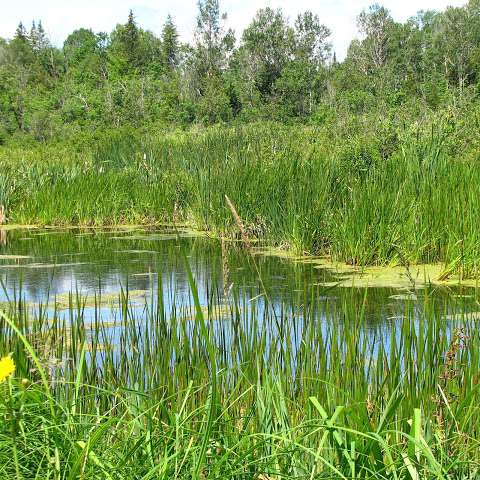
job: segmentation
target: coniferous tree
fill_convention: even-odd
[[[28,34],[22,22],[20,22],[17,27],[14,37],[16,39],[23,41],[28,41]]]
[[[133,12],[131,9],[129,12],[128,19],[123,32],[123,37],[124,47],[130,62],[134,65],[137,61],[137,57],[139,46],[139,30],[136,24]]]
[[[47,37],[41,21],[39,21],[37,25],[33,20],[29,36],[30,43],[34,52],[38,54],[46,49],[49,45],[49,41]]]
[[[34,59],[33,52],[32,48],[30,43],[28,34],[22,22],[20,22],[16,30],[14,37],[10,43],[8,49],[11,54],[13,63],[24,66],[31,65]]]
[[[178,64],[179,58],[179,51],[178,34],[177,29],[170,14],[168,15],[162,31],[161,40],[162,59],[165,64],[167,68],[171,69],[175,68]]]
[[[126,24],[117,26],[110,36],[110,43],[108,51],[109,62],[112,68],[112,73],[119,76],[135,74],[141,66],[140,54],[140,31],[136,24],[133,12],[134,11],[130,10]]]

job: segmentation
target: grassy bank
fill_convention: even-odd
[[[101,296],[96,298],[93,316],[85,315],[85,300],[72,293],[68,308],[47,313],[46,305],[26,306],[19,298],[12,298],[1,321],[0,352],[11,352],[17,368],[13,377],[0,386],[0,474],[1,478],[100,479],[283,479],[458,479],[477,478],[480,470],[478,408],[479,334],[475,315],[448,316],[455,299],[438,304],[427,292],[423,305],[403,304],[395,321],[374,323],[364,315],[368,298],[355,295],[343,303],[326,299],[322,291],[306,293],[301,309],[284,308],[276,314],[261,298],[245,303],[233,292],[228,301],[213,287],[208,305],[197,304],[193,280],[191,301],[174,300],[168,308],[161,294],[146,301],[145,309],[137,309],[124,291],[119,297],[117,315],[106,314]]]
[[[256,124],[239,127],[223,127],[140,137],[127,132],[114,132],[86,143],[61,147],[50,145],[27,148],[5,148],[1,150],[0,203],[6,206],[8,222],[25,224],[92,225],[127,223],[184,222],[195,228],[230,234],[237,229],[225,199],[226,194],[236,207],[250,235],[266,238],[272,243],[298,251],[329,255],[338,260],[353,264],[420,263],[444,262],[449,270],[476,277],[480,246],[480,205],[480,169],[474,143],[458,136],[444,119],[432,118],[421,127],[415,125],[376,133],[360,128],[319,129],[271,124]]]

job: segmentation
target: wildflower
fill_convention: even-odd
[[[3,383],[6,379],[12,375],[15,369],[15,364],[11,357],[7,356],[8,357],[3,357],[0,361],[0,383]]]

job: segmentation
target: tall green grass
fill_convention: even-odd
[[[260,124],[238,127],[216,127],[204,130],[138,138],[131,134],[115,133],[82,152],[56,151],[52,146],[52,159],[48,154],[48,147],[26,153],[20,150],[0,152],[2,175],[0,179],[0,197],[7,207],[8,220],[12,223],[96,225],[174,221],[223,234],[234,234],[235,225],[225,200],[226,194],[234,203],[250,234],[296,251],[330,255],[337,260],[360,265],[407,261],[413,263],[445,262],[446,270],[466,276],[477,276],[477,260],[480,256],[479,226],[480,164],[470,153],[468,162],[450,145],[447,131],[441,122],[431,128],[405,129],[391,148],[387,149],[380,140],[359,135],[349,137],[311,128]]]
[[[450,302],[438,306],[428,292],[422,305],[407,302],[394,320],[374,324],[365,317],[368,296],[339,302],[307,289],[300,309],[285,304],[274,313],[261,296],[249,302],[234,289],[226,300],[220,287],[212,286],[207,305],[199,305],[195,281],[190,277],[191,299],[165,302],[169,290],[153,296],[140,308],[129,300],[127,289],[119,294],[119,308],[109,313],[102,307],[100,292],[92,314],[87,315],[85,299],[72,292],[69,309],[61,311],[51,305],[26,306],[20,291],[11,299],[0,319],[0,353],[11,352],[18,368],[13,379],[0,387],[0,478],[105,479],[209,478],[222,479],[338,479],[474,479],[480,474],[479,387],[479,334],[475,314],[462,313],[452,320]]]

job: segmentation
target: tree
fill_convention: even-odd
[[[364,57],[363,61],[367,62],[366,69],[378,69],[383,67],[387,63],[388,57],[389,36],[391,32],[391,28],[394,23],[389,11],[385,8],[375,4],[370,7],[367,11],[362,11],[359,16],[357,21],[359,30],[365,37],[361,45]]]
[[[274,85],[288,61],[292,59],[295,48],[294,41],[294,31],[288,24],[280,9],[274,10],[268,7],[258,11],[253,21],[244,31],[242,37],[242,43],[238,54],[239,58],[239,72],[251,99],[255,98],[253,88],[257,89],[264,101],[272,94]]]
[[[397,114],[414,117],[427,109],[438,109],[448,105],[476,105],[480,78],[480,0],[471,0],[462,8],[449,8],[442,12],[421,12],[404,22],[394,22],[388,10],[376,4],[360,13],[357,20],[361,38],[352,42],[345,60],[339,61],[331,55],[330,32],[318,16],[309,11],[299,14],[291,23],[280,9],[265,8],[259,10],[243,33],[237,49],[232,31],[227,29],[219,0],[199,0],[194,43],[182,44],[170,14],[166,19],[160,36],[140,28],[131,9],[124,24],[118,24],[110,34],[80,28],[71,33],[60,50],[51,44],[40,21],[36,20],[28,32],[21,22],[11,40],[0,40],[0,130],[9,134],[20,131],[44,140],[54,134],[63,121],[62,128],[133,125],[142,126],[151,123],[187,125],[195,121],[210,123],[267,118],[288,121],[293,118],[316,122],[340,117],[346,125],[361,125],[367,117],[382,114],[394,119]]]
[[[130,10],[126,24],[117,26],[110,36],[109,59],[115,73],[119,75],[134,74],[141,66],[141,62],[139,56],[139,45],[140,33],[135,21],[132,10]]]
[[[33,50],[29,40],[28,34],[25,28],[21,22],[20,22],[16,30],[15,35],[11,42],[9,43],[7,51],[11,54],[11,62],[18,65],[27,66],[31,66],[35,59]]]
[[[132,63],[136,62],[139,45],[139,30],[136,24],[132,10],[130,9],[127,22],[123,30],[122,35],[122,39],[126,53]]]
[[[168,15],[165,23],[163,27],[161,38],[161,43],[162,59],[164,63],[168,69],[174,69],[178,65],[179,59],[179,51],[178,34],[177,29],[170,15]]]
[[[49,41],[47,37],[41,21],[38,22],[38,26],[33,20],[29,36],[29,40],[32,48],[36,54],[40,54],[50,46]]]
[[[295,22],[295,35],[294,39],[295,51],[295,58],[308,62],[316,66],[323,65],[329,57],[331,49],[331,45],[327,41],[331,34],[331,32],[325,25],[321,24],[318,15],[314,15],[311,11],[307,11],[302,14],[299,14]]]
[[[26,30],[22,22],[21,21],[17,27],[14,38],[21,41],[28,42],[28,35]]]
[[[479,39],[479,31],[480,17],[477,4],[472,1],[467,8],[454,8],[450,7],[442,14],[437,16],[434,35],[434,45],[437,55],[437,62],[441,63],[443,68],[445,77],[462,89],[468,84],[474,81],[475,77],[475,61],[478,51]]]
[[[224,102],[226,89],[225,81],[223,76],[227,68],[231,53],[234,46],[234,35],[232,30],[225,31],[224,24],[227,14],[221,14],[219,0],[199,0],[198,5],[197,27],[195,33],[195,46],[190,52],[187,62],[186,78],[188,82],[190,96],[198,105],[197,117],[202,121],[210,122],[212,118],[220,118],[225,119],[231,115],[231,109],[228,101]],[[217,91],[221,101],[214,101],[214,91]],[[211,103],[208,107],[208,114],[203,114],[207,109],[207,103]]]
[[[64,42],[63,47],[63,51],[68,69],[78,67],[85,68],[85,63],[89,63],[92,58],[100,54],[102,50],[102,45],[104,42],[104,34],[96,34],[90,29],[81,28],[71,33]]]
[[[326,62],[329,57],[331,47],[327,40],[331,33],[329,29],[319,21],[319,17],[308,11],[297,16],[295,24],[294,37],[294,50],[293,59],[287,62],[275,84],[275,88],[280,96],[280,101],[284,108],[284,115],[289,116],[301,116],[311,114],[323,91],[323,86],[326,76]]]
[[[200,78],[216,76],[226,67],[229,55],[233,48],[234,44],[234,35],[232,29],[225,32],[223,24],[227,18],[225,14],[220,14],[219,0],[199,0],[198,5],[199,12],[197,18],[197,25],[195,33],[195,66],[197,73]]]

